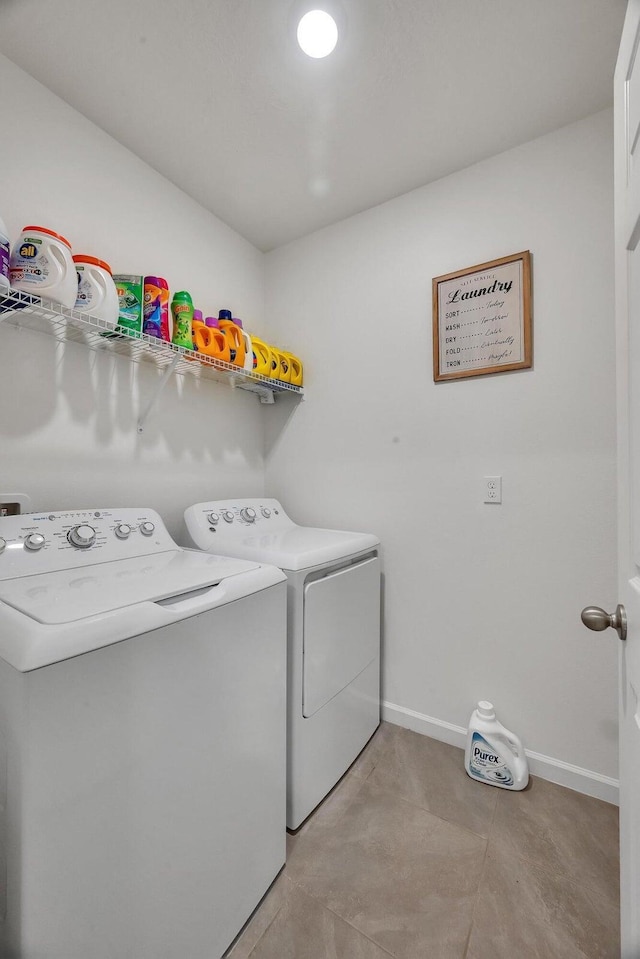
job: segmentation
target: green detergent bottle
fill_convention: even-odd
[[[173,329],[172,344],[188,349],[193,349],[192,326],[194,309],[192,299],[190,295],[186,290],[174,293],[171,305],[171,309],[173,320]]]

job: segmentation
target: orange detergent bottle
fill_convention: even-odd
[[[246,347],[242,329],[233,322],[231,310],[219,310],[218,325],[228,341],[230,352],[230,362],[240,367],[244,367]]]
[[[228,340],[224,333],[218,327],[218,321],[211,317],[207,317],[204,324],[197,326],[194,333],[194,337],[195,349],[202,354],[227,363],[231,363],[230,352],[230,348]]]
[[[201,310],[194,309],[193,313],[192,328],[192,332],[193,346],[194,350],[197,350],[196,342],[196,338],[195,334],[197,329],[204,326],[203,315]]]

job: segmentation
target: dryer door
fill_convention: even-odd
[[[304,613],[303,716],[310,717],[341,691],[379,655],[380,645],[380,561],[376,556],[308,582],[304,588]]]

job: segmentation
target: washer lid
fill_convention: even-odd
[[[379,540],[374,534],[331,530],[293,525],[289,528],[266,533],[264,526],[255,532],[243,530],[241,535],[229,535],[224,528],[219,528],[218,534],[211,536],[211,541],[207,548],[246,559],[269,564],[292,571],[301,570],[332,562],[379,546]],[[203,548],[201,541],[197,544]]]
[[[218,584],[223,580],[258,568],[257,563],[180,549],[71,569],[47,572],[0,582],[0,601],[39,623],[47,625],[60,625],[109,613],[146,602],[155,603]]]
[[[184,514],[187,542],[202,550],[228,556],[234,556],[276,566],[289,571],[303,570],[327,564],[377,548],[381,543],[374,534],[302,526],[295,524],[286,513],[279,501],[272,499],[244,498],[240,500],[221,500],[196,504],[186,509]]]

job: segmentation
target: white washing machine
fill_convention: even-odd
[[[159,516],[150,509],[98,509],[0,517],[0,956],[14,959],[210,959],[223,955],[285,861],[286,589],[284,574],[276,568],[184,550],[171,539]]]
[[[287,827],[296,830],[356,758],[379,724],[380,704],[380,580],[379,539],[370,534],[296,526],[276,499],[241,499],[196,504],[185,511],[186,541],[203,550],[276,565],[288,575]]]

